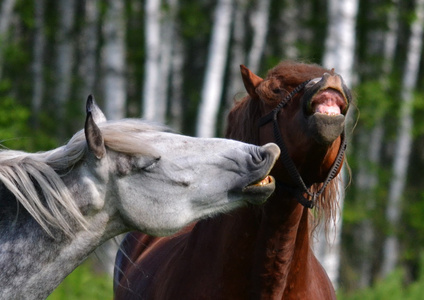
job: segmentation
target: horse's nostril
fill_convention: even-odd
[[[270,155],[275,159],[277,159],[279,157],[280,153],[280,148],[274,143],[269,143],[261,147],[262,156]]]

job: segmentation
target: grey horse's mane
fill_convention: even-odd
[[[84,133],[83,129],[74,135],[66,145],[46,152],[30,153],[11,150],[0,150],[0,179],[6,187],[48,234],[52,235],[51,227],[59,229],[69,236],[73,236],[75,229],[69,223],[77,223],[78,227],[86,228],[87,223],[77,206],[70,192],[59,175],[70,171],[85,155],[88,150]],[[129,154],[146,154],[151,152],[152,148],[148,147],[138,133],[148,131],[169,131],[166,127],[148,123],[135,119],[127,119],[118,121],[111,121],[98,124],[105,141],[105,146],[114,151]],[[66,216],[62,212],[66,210]]]

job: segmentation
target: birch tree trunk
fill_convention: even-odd
[[[214,23],[209,48],[208,58],[204,83],[202,88],[200,110],[198,116],[196,132],[197,136],[204,137],[213,137],[215,134],[218,111],[223,89],[223,82],[227,57],[230,36],[233,5],[233,0],[219,0],[215,10]]]
[[[380,155],[383,143],[384,130],[383,119],[386,113],[385,111],[379,111],[374,115],[375,119],[375,124],[371,129],[367,128],[361,132],[358,152],[363,152],[361,157],[358,161],[357,182],[357,188],[360,199],[356,200],[365,206],[366,216],[371,216],[376,206],[376,195],[379,182],[378,171],[378,167],[380,164]],[[375,249],[375,231],[374,224],[371,218],[367,218],[359,224],[356,234],[356,244],[358,245],[360,258],[359,267],[360,276],[358,282],[360,288],[365,288],[371,285],[373,277],[373,262],[376,258]],[[387,93],[389,88],[389,78],[393,68],[393,62],[397,40],[397,36],[398,26],[397,21],[398,9],[397,2],[394,2],[388,11],[387,20],[387,31],[384,35],[384,39],[382,75],[379,81],[383,90]],[[370,44],[376,40],[374,35],[369,40]],[[376,37],[382,34],[380,32],[375,32]]]
[[[342,75],[347,86],[351,87],[352,84],[355,42],[355,27],[358,8],[358,0],[350,0],[342,2],[335,0],[329,0],[328,7],[329,8],[328,15],[329,22],[328,27],[328,32],[325,46],[326,48],[323,60],[323,65],[328,68],[335,68],[336,72]],[[328,244],[322,229],[318,241],[319,244],[316,246],[318,258],[325,269],[335,288],[337,288],[339,275],[340,253],[340,244],[342,224],[342,219],[339,213],[335,221],[335,226],[330,226],[329,230],[329,234],[331,245]],[[340,214],[343,208],[344,192],[344,185],[341,183],[339,200]],[[345,171],[343,167],[341,176],[345,177]]]
[[[416,17],[411,26],[411,34],[409,40],[407,57],[402,82],[400,110],[400,124],[399,124],[393,165],[387,206],[386,211],[386,216],[390,231],[384,242],[383,251],[383,258],[381,272],[381,276],[386,276],[395,269],[399,256],[399,242],[396,230],[400,224],[402,195],[405,188],[407,171],[412,144],[413,106],[413,91],[416,86],[422,50],[422,38],[424,22],[424,0],[417,0],[415,9]]]
[[[257,2],[257,9],[253,13],[251,17],[251,22],[253,30],[253,41],[248,57],[248,66],[250,70],[255,73],[259,72],[260,63],[264,52],[266,41],[267,33],[269,29],[268,23],[269,23],[270,4],[270,0],[262,0]]]
[[[85,0],[85,24],[82,33],[82,38],[81,47],[82,57],[79,69],[79,75],[82,80],[82,86],[80,90],[81,99],[85,99],[90,94],[95,94],[94,90],[97,76],[97,52],[99,38],[97,29],[99,24],[99,0]]]
[[[170,123],[172,127],[178,132],[182,132],[183,122],[183,84],[184,74],[183,70],[185,58],[184,53],[184,49],[183,42],[180,35],[175,31],[173,53],[173,57],[171,62],[172,66],[171,73],[171,90],[170,113]]]
[[[74,54],[72,32],[74,26],[75,4],[75,0],[70,0],[66,1],[57,1],[58,9],[58,19],[59,17],[56,39],[57,44],[56,51],[56,81],[55,92],[53,96],[57,114],[57,120],[61,121],[58,128],[58,136],[62,136],[64,132],[64,126],[63,122],[65,115],[66,104],[70,97],[72,74],[72,69],[74,61]]]
[[[34,3],[35,14],[34,23],[34,38],[33,55],[32,72],[33,82],[32,105],[32,124],[35,128],[39,128],[39,116],[41,109],[42,100],[44,92],[43,60],[44,54],[45,41],[44,28],[44,12],[45,0],[40,0],[35,2]]]
[[[161,33],[161,37],[160,68],[160,75],[161,83],[156,87],[158,88],[157,92],[158,96],[155,104],[156,110],[156,120],[164,124],[166,120],[167,109],[168,95],[171,71],[172,70],[173,50],[175,46],[175,20],[178,8],[178,0],[165,0],[168,8],[164,14]]]
[[[225,107],[226,112],[225,115],[228,113],[234,102],[234,98],[237,93],[241,92],[245,95],[244,91],[245,91],[242,81],[240,73],[240,64],[247,64],[246,57],[246,52],[244,48],[245,41],[246,37],[245,21],[247,1],[245,0],[236,0],[235,3],[234,17],[232,33],[231,57],[229,65],[229,81],[225,98],[226,102]]]
[[[120,119],[126,116],[126,100],[125,77],[125,56],[126,52],[125,39],[125,19],[124,2],[121,1],[107,0],[108,6],[105,17],[103,29],[104,39],[104,50],[103,54],[104,60],[104,92],[105,108],[106,117],[110,119]]]
[[[158,117],[156,110],[156,106],[160,76],[160,67],[161,39],[160,31],[161,33],[160,24],[160,10],[161,0],[146,0],[145,5],[145,48],[146,54],[145,71],[142,102],[143,106],[143,118],[150,120],[156,120]]]
[[[282,38],[281,40],[283,57],[294,60],[298,57],[299,53],[298,49],[295,45],[300,35],[299,24],[299,6],[295,0],[286,0],[284,8],[281,13],[280,17],[282,24],[283,30],[281,33]]]
[[[11,22],[12,12],[16,2],[16,0],[3,0],[1,5],[0,16],[0,79],[2,78],[3,60],[3,55],[5,42],[10,25]]]

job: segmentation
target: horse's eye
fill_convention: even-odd
[[[272,90],[273,93],[278,94],[281,92],[280,88],[276,88]]]
[[[315,79],[311,79],[310,82],[309,81],[305,87],[305,89],[307,89],[313,86],[319,82],[322,78],[313,78]]]
[[[141,167],[142,170],[145,171],[149,171],[155,168],[158,164],[161,158],[160,156],[156,157],[155,157],[143,163],[143,165]]]

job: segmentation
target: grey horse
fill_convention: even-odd
[[[119,234],[132,230],[137,230],[153,235],[170,235],[195,220],[231,210],[249,203],[258,204],[263,203],[275,189],[274,178],[267,176],[279,155],[279,148],[274,143],[259,147],[231,140],[194,138],[173,133],[163,126],[150,124],[137,119],[127,119],[108,122],[90,95],[87,101],[87,115],[84,129],[76,133],[66,145],[50,151],[37,153],[5,150],[0,153],[0,299],[44,299],[57,287],[60,282],[94,250],[105,241]]]

